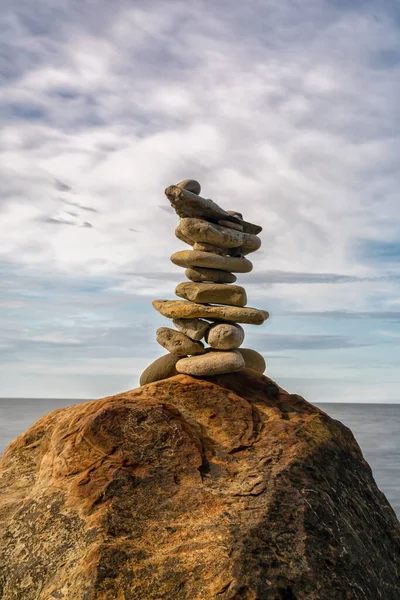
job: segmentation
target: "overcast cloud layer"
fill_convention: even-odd
[[[173,235],[177,219],[162,191],[166,186],[188,177],[200,180],[204,195],[262,225],[262,250],[253,255],[254,271],[238,279],[248,290],[249,304],[271,311],[271,319],[262,327],[246,327],[246,345],[259,350],[267,358],[269,376],[311,401],[400,402],[400,241],[399,193],[400,151],[400,19],[387,2],[249,0],[241,6],[226,1],[150,2],[50,0],[2,1],[0,111],[3,123],[0,139],[0,269],[2,293],[0,300],[0,396],[93,398],[135,387],[142,368],[164,352],[155,342],[155,328],[168,323],[150,307],[152,298],[172,298],[175,284],[182,280],[182,271],[169,262],[169,254],[184,247]]]

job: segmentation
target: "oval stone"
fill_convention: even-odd
[[[201,319],[187,319],[180,318],[172,320],[177,329],[192,339],[198,341],[202,339],[209,328],[210,327],[210,323]]]
[[[169,353],[157,359],[144,370],[140,378],[140,386],[141,386],[177,375],[178,373],[175,366],[180,357]]]
[[[205,377],[235,372],[245,368],[245,363],[243,357],[239,352],[235,351],[226,352],[220,351],[210,351],[203,355],[181,359],[176,364],[176,368],[179,373],[195,376]]]
[[[236,324],[220,323],[211,326],[207,333],[206,338],[207,343],[213,348],[223,350],[229,350],[238,348],[244,342],[244,332],[243,328]]]
[[[246,348],[239,348],[238,351],[244,358],[246,368],[252,369],[260,373],[264,373],[266,369],[266,362],[263,356],[255,350]]]
[[[197,282],[204,282],[227,283],[233,283],[238,279],[235,275],[229,272],[215,269],[210,269],[198,267],[194,268],[189,268],[185,270],[186,277],[192,281]]]
[[[244,257],[239,258],[235,258],[227,256],[221,256],[206,252],[190,250],[185,250],[174,253],[170,258],[173,263],[182,267],[198,267],[221,270],[231,272],[247,273],[251,271],[253,267],[252,263]]]

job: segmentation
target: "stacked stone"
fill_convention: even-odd
[[[144,371],[141,378],[141,385],[180,373],[202,377],[234,372],[247,367],[264,373],[266,367],[264,358],[256,351],[240,347],[244,340],[244,331],[240,323],[260,325],[269,317],[267,311],[246,307],[247,296],[244,288],[235,284],[237,273],[249,273],[254,266],[245,256],[259,249],[261,241],[257,234],[263,229],[259,226],[244,221],[241,214],[234,211],[225,211],[211,200],[200,197],[200,184],[194,180],[186,180],[167,188],[165,192],[172,206],[181,219],[175,233],[180,240],[190,245],[193,249],[176,252],[170,257],[173,263],[186,269],[185,274],[188,280],[179,284],[174,293],[184,300],[154,300],[153,307],[166,317],[172,319],[176,328],[162,327],[157,330],[157,342],[171,353],[157,360]],[[203,338],[209,347],[205,349]]]

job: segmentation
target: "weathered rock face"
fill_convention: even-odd
[[[376,483],[350,431],[299,397],[282,392],[272,381],[249,370],[204,381],[181,375],[124,394],[55,411],[41,419],[8,447],[0,466],[0,597],[9,600],[396,600],[400,599],[400,525]]]

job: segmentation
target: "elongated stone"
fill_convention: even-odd
[[[197,341],[201,340],[204,336],[206,332],[210,327],[210,323],[201,319],[185,319],[179,318],[173,320],[174,325],[183,333],[193,340]]]
[[[184,282],[177,285],[175,290],[175,294],[183,298],[194,302],[222,304],[242,307],[246,305],[247,301],[247,297],[245,289],[242,286],[211,283]]]
[[[185,250],[174,253],[170,258],[173,263],[182,267],[198,267],[221,270],[231,272],[247,273],[251,271],[253,267],[252,263],[244,257],[237,258],[226,256],[221,256],[210,253],[191,250]]]
[[[220,248],[216,246],[206,243],[197,242],[193,243],[193,250],[207,252],[211,252],[211,253],[219,255],[224,256],[229,254],[229,249],[224,248]]]
[[[218,220],[218,225],[229,228],[239,231],[243,232],[243,227],[239,224],[231,222],[224,220],[220,220],[219,222]]]
[[[180,357],[169,353],[157,359],[144,370],[140,378],[140,386],[141,386],[177,375],[178,373],[175,366]]]
[[[244,337],[244,332],[243,328],[236,324],[220,323],[211,326],[206,335],[206,342],[213,348],[221,350],[230,350],[238,348],[243,343]]]
[[[204,282],[227,283],[234,283],[237,279],[235,275],[226,271],[198,267],[194,268],[189,268],[185,270],[185,274],[188,279],[195,282]]]
[[[180,222],[175,231],[176,236],[187,244],[187,240],[192,240],[192,244],[196,242],[208,243],[223,248],[229,248],[240,247],[245,255],[260,249],[261,241],[258,236],[246,233],[230,228],[217,225],[201,219],[191,218],[183,218]]]
[[[231,214],[220,207],[210,199],[206,199],[188,190],[173,185],[166,188],[165,193],[179,217],[191,217],[208,219],[216,221],[221,220],[227,220],[242,225],[245,232],[253,234],[257,234],[262,231],[262,227],[245,221],[236,216]]]
[[[245,368],[245,363],[243,357],[238,351],[230,351],[226,352],[220,351],[211,351],[201,356],[195,357],[183,358],[176,363],[176,368],[179,373],[195,376],[203,377],[235,372]]]
[[[194,341],[180,331],[165,327],[162,327],[156,330],[157,342],[174,355],[183,356],[201,354],[205,352],[202,342]]]
[[[243,356],[245,363],[246,368],[249,368],[261,373],[264,373],[266,369],[266,362],[264,358],[261,354],[254,350],[246,348],[238,348],[238,352]]]
[[[262,324],[267,318],[268,313],[254,308],[245,307],[223,306],[217,306],[205,305],[182,300],[163,300],[159,299],[152,302],[153,307],[164,316],[172,319],[177,318],[203,318],[213,320],[253,324],[258,325]]]

